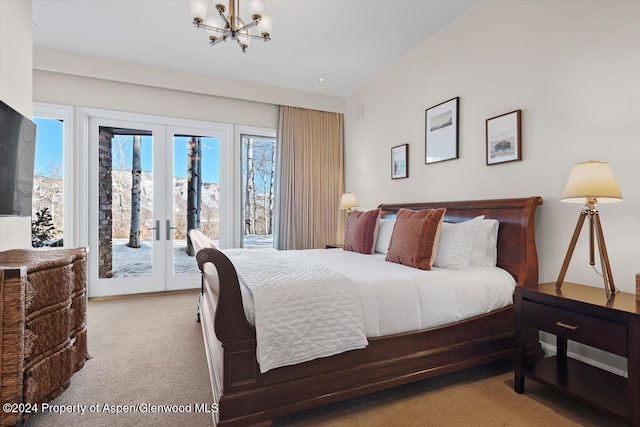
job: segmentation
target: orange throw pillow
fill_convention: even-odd
[[[344,245],[344,250],[352,251],[364,254],[373,254],[375,250],[375,244],[377,235],[378,221],[380,215],[381,209],[376,209],[364,212],[356,210],[349,215],[345,234]]]
[[[406,209],[399,209],[397,215],[386,260],[425,270],[430,270],[436,257],[436,253],[441,227],[446,210],[444,207],[437,209],[427,209],[418,211]]]

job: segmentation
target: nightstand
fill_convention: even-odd
[[[603,289],[564,282],[562,289],[556,289],[555,282],[526,288],[517,287],[515,297],[516,329],[516,360],[514,390],[523,394],[525,378],[529,378],[605,413],[626,420],[633,426],[640,427],[640,344],[640,303],[636,303],[635,294],[619,293],[608,303]],[[628,358],[628,379],[571,358],[567,356],[567,340],[581,343]],[[534,328],[557,335],[557,355],[532,362],[527,360],[525,335],[528,328]]]

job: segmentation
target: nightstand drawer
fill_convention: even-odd
[[[627,329],[625,325],[546,305],[524,300],[523,305],[524,318],[527,327],[539,329],[567,339],[578,342],[626,357],[627,353]]]

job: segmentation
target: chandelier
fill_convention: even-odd
[[[211,46],[230,39],[237,42],[244,53],[248,47],[250,39],[260,39],[266,42],[270,40],[271,22],[270,18],[262,14],[264,7],[264,0],[249,0],[248,3],[251,22],[247,23],[240,18],[240,0],[229,0],[228,15],[227,8],[222,4],[214,4],[211,0],[211,6],[208,5],[209,0],[191,0],[191,10],[193,18],[193,25],[197,28],[205,29],[207,31]],[[256,28],[256,32],[249,31]]]

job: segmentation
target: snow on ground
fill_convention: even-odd
[[[152,242],[150,239],[141,241],[141,248],[131,248],[127,246],[128,239],[112,239],[113,259],[113,277],[128,277],[147,276],[152,274]],[[197,263],[195,258],[186,254],[186,240],[173,240],[173,252],[174,274],[193,273],[198,273]],[[244,248],[256,248],[273,247],[273,235],[246,235]],[[214,244],[218,245],[219,241],[213,241]]]

